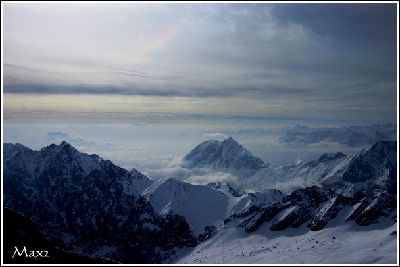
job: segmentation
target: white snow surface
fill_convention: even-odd
[[[168,212],[173,212],[184,217],[195,234],[199,234],[203,231],[205,226],[212,225],[217,226],[221,224],[224,219],[235,213],[243,212],[253,205],[261,205],[282,200],[284,194],[277,190],[266,189],[260,192],[250,193],[237,198],[228,193],[224,193],[217,189],[203,185],[194,185],[172,178],[166,178],[155,181],[143,191],[142,196],[146,198],[152,205],[158,214],[165,216]]]
[[[169,262],[180,264],[395,264],[397,260],[397,231],[397,224],[390,218],[381,218],[379,224],[373,224],[369,226],[359,226],[353,222],[341,223],[351,210],[347,209],[340,212],[338,218],[330,221],[327,227],[319,231],[310,231],[304,225],[296,229],[292,228],[276,232],[269,230],[270,223],[266,223],[252,234],[248,234],[231,223],[227,225],[212,238],[199,245],[192,250],[186,251],[170,259]]]
[[[229,201],[228,200],[228,196],[217,190],[205,185],[194,185],[172,178],[158,180],[143,191],[142,196],[148,200],[159,214],[164,215],[171,212],[184,216],[191,228],[195,234],[199,234],[203,231],[205,226],[221,224],[225,218]]]

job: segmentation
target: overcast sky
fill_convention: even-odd
[[[35,120],[39,116],[70,113],[75,117],[117,114],[134,114],[148,118],[148,114],[191,115],[210,115],[294,118],[318,118],[322,120],[349,120],[355,123],[396,122],[396,4],[136,4],[132,3],[52,4],[6,3],[3,9],[5,118],[11,121],[26,119]]]
[[[232,136],[257,156],[272,164],[290,164],[299,160],[318,158],[324,152],[351,152],[355,149],[333,144],[315,144],[307,146],[286,146],[276,141],[282,129],[300,124],[319,126],[357,125],[396,122],[397,87],[396,80],[396,4],[174,4],[98,3],[68,3],[3,3],[3,60],[4,142],[18,142],[34,149],[66,140],[83,152],[95,153],[126,168],[134,167],[147,173],[160,171],[156,176],[175,175],[177,162],[200,142],[212,138],[221,139]]]

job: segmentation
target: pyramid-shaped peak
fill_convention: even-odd
[[[203,142],[186,155],[184,159],[189,167],[197,167],[214,169],[237,173],[239,170],[241,176],[251,176],[258,170],[268,166],[262,160],[252,155],[252,153],[242,146],[235,140],[231,137],[230,137],[222,141],[211,140]]]

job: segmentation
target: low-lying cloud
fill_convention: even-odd
[[[397,138],[397,128],[395,124],[382,124],[380,125],[356,126],[332,127],[311,127],[298,125],[298,126],[285,130],[280,138],[280,142],[290,145],[302,145],[331,146],[336,144],[351,147],[359,147],[372,145],[378,141],[395,141]]]
[[[212,139],[216,139],[221,140],[219,139],[224,139],[228,138],[228,136],[222,133],[216,132],[206,132],[208,133],[203,133],[203,137]]]
[[[230,182],[234,183],[238,181],[237,177],[231,174],[225,172],[221,172],[214,170],[206,168],[186,168],[182,156],[170,157],[172,156],[166,157],[164,156],[157,159],[151,164],[141,169],[142,173],[152,179],[174,178],[193,184],[199,184],[204,185],[213,182]]]
[[[72,145],[79,149],[88,150],[86,149],[106,150],[110,150],[114,148],[114,146],[109,142],[103,142],[92,140],[85,139],[77,136],[71,136],[70,134],[63,132],[48,132],[46,135],[46,139],[48,139],[50,143],[55,143],[57,144],[63,142],[61,141],[66,141]]]

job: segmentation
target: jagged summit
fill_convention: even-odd
[[[66,141],[62,141],[59,145],[53,143],[50,145],[41,149],[40,151],[45,153],[48,152],[57,153],[62,151],[67,152],[67,151],[72,152],[78,152],[77,149],[70,144]]]
[[[229,196],[237,197],[241,197],[243,194],[239,189],[235,188],[235,186],[230,183],[226,182],[211,182],[213,183],[208,183],[207,185],[215,189],[224,193]]]
[[[227,171],[242,177],[247,177],[252,175],[257,171],[268,166],[269,165],[265,163],[260,159],[252,155],[253,154],[238,143],[238,142],[231,137],[230,137],[222,141],[212,140],[205,141],[200,144],[188,154],[186,155],[184,159],[189,167],[193,167],[208,168],[216,170]]]

